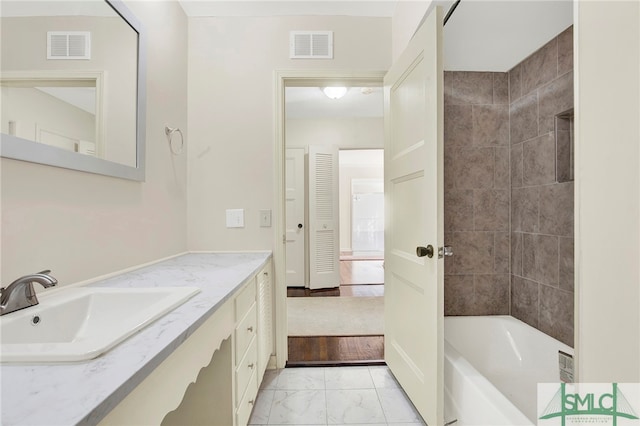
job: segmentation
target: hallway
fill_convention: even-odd
[[[287,366],[292,366],[368,365],[373,363],[382,364],[384,357],[384,335],[351,335],[347,336],[288,336],[289,353]],[[383,260],[340,260],[340,266],[341,286],[336,289],[318,290],[312,291],[300,288],[288,288],[288,297],[379,297],[384,295],[384,277]]]

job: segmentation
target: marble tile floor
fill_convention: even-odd
[[[363,367],[290,368],[266,371],[250,420],[249,425],[408,425],[421,425],[425,424],[386,366],[361,366]]]

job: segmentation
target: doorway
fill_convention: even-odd
[[[383,306],[382,302],[384,274],[382,269],[384,228],[383,163],[382,145],[384,141],[382,90],[379,82],[349,86],[344,100],[329,99],[321,92],[322,83],[315,87],[287,85],[284,93],[286,138],[283,142],[284,162],[286,242],[285,246],[287,279],[288,365],[293,365],[296,360],[308,363],[355,363],[374,360],[381,363],[383,356]],[[325,218],[329,231],[335,227],[336,248],[324,248],[331,251],[331,261],[335,260],[335,276],[319,287],[313,283],[313,275],[316,271],[314,250],[318,243],[314,204],[318,197],[322,198],[323,215],[334,202],[339,206],[334,218]],[[332,180],[332,176],[318,177],[318,173],[324,173],[330,168],[338,183],[331,198],[316,189],[313,179]],[[314,152],[323,146],[335,149],[336,156],[324,166],[315,168]],[[289,195],[296,186],[304,188],[297,207],[293,207]],[[304,279],[290,280],[290,271],[302,271]],[[304,155],[302,173],[292,159]],[[294,266],[288,262],[297,256],[305,259]],[[304,239],[304,254],[300,257],[299,244]],[[297,235],[297,243],[290,236],[294,231]],[[371,324],[380,323],[378,332]],[[306,353],[300,355],[300,346]],[[298,184],[292,181],[295,174]],[[326,266],[326,258],[320,263]],[[379,315],[372,320],[375,311]],[[349,353],[340,353],[340,348]]]

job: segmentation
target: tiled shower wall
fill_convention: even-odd
[[[574,184],[571,178],[570,162],[561,160],[565,157],[561,150],[556,153],[556,123],[562,127],[570,120],[556,120],[556,115],[573,110],[573,34],[572,26],[509,71],[511,131],[511,196],[512,262],[511,315],[573,347],[574,277]],[[567,131],[560,127],[560,136]]]
[[[453,247],[454,256],[445,259],[445,315],[478,315],[509,314],[510,275],[509,264],[510,243],[509,222],[510,189],[509,172],[509,97],[508,74],[483,72],[445,72],[445,126],[444,135],[445,159],[444,172],[445,198],[444,202],[445,242]]]
[[[454,248],[454,256],[445,260],[445,315],[477,315],[510,314],[568,344],[573,346],[573,181],[567,181],[566,160],[556,174],[555,116],[573,109],[572,28],[569,28],[523,61],[507,73],[471,72],[445,72],[445,242]],[[559,120],[563,135],[567,133],[570,119]]]

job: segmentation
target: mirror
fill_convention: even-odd
[[[60,0],[36,1],[4,0],[0,3],[1,37],[0,85],[1,95],[0,127],[1,135],[0,153],[3,157],[140,181],[144,181],[145,101],[145,68],[144,35],[140,23],[120,0],[99,0],[69,1]]]

